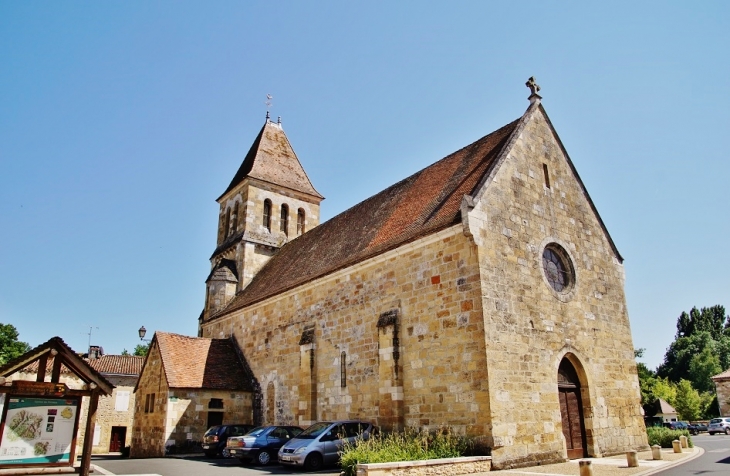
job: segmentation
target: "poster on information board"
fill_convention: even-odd
[[[7,396],[6,401],[6,414],[0,442],[0,465],[14,465],[70,463],[79,402],[78,398],[44,398]]]

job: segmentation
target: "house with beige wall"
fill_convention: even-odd
[[[162,332],[155,332],[137,385],[134,390],[136,406],[130,457],[164,457],[166,447],[184,445],[195,442],[200,443],[206,430],[211,426],[230,423],[253,423],[254,379],[242,363],[234,342],[230,339],[197,338]]]
[[[459,433],[479,439],[492,448],[493,467],[505,468],[622,453],[630,449],[648,449],[625,295],[623,259],[542,104],[538,86],[531,77],[528,109],[520,117],[320,224],[320,206],[323,196],[315,189],[278,121],[266,120],[230,184],[220,197],[217,241],[206,286],[206,303],[199,319],[199,338],[234,342],[253,378],[251,411],[254,423],[307,425],[317,420],[366,419],[387,431],[448,426]]]

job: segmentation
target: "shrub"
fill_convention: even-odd
[[[346,444],[341,455],[341,466],[346,476],[356,476],[356,464],[378,463],[435,459],[457,457],[466,455],[489,454],[490,449],[480,441],[470,440],[465,437],[453,434],[449,428],[442,428],[434,432],[420,431],[408,429],[403,432],[373,435],[367,440],[357,440],[355,444]]]
[[[681,435],[687,436],[688,440],[688,446],[693,447],[692,440],[688,430],[673,430],[663,427],[649,427],[647,430],[648,440],[650,446],[659,445],[664,448],[672,448],[672,440],[678,440]]]

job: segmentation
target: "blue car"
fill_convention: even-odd
[[[279,449],[286,443],[304,430],[295,426],[262,426],[254,429],[242,436],[228,438],[227,444],[226,448],[232,457],[238,457],[244,464],[252,461],[263,466],[269,464],[272,460],[276,461]]]

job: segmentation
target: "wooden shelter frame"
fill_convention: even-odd
[[[115,386],[90,366],[80,355],[75,352],[59,337],[54,337],[45,343],[12,360],[0,367],[0,394],[6,394],[6,404],[3,412],[0,430],[0,437],[5,426],[8,398],[16,396],[78,399],[80,404],[82,397],[89,397],[84,440],[80,466],[73,470],[83,476],[89,476],[95,423],[99,397],[111,395]],[[77,413],[73,440],[71,444],[71,457],[68,463],[35,463],[4,465],[0,462],[0,468],[37,467],[40,475],[42,468],[52,466],[57,470],[59,466],[74,466],[76,440],[81,404]],[[8,377],[26,368],[35,362],[39,362],[35,381],[20,381],[6,382]],[[70,389],[60,381],[63,366],[83,382],[83,389]],[[48,367],[51,368],[50,382],[46,381]],[[7,473],[1,468],[0,474]]]

